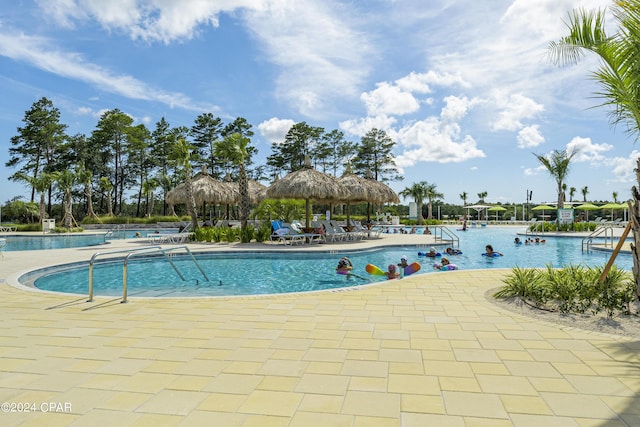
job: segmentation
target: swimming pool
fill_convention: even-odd
[[[70,234],[26,235],[7,235],[2,237],[6,239],[6,245],[2,251],[18,251],[37,250],[56,249],[91,246],[99,245],[105,243],[105,233],[98,234]]]
[[[384,276],[372,276],[365,272],[366,263],[371,263],[385,269],[388,264],[399,262],[401,256],[406,255],[409,261],[418,261],[422,268],[417,274],[453,274],[433,270],[433,264],[440,260],[418,256],[418,252],[425,252],[428,247],[400,246],[358,251],[302,252],[248,252],[200,253],[195,256],[208,277],[207,282],[190,258],[179,255],[172,256],[175,265],[184,277],[184,282],[164,258],[155,256],[133,258],[128,267],[128,290],[130,296],[224,296],[299,292],[350,287],[386,280]],[[458,233],[462,254],[448,258],[461,269],[510,268],[516,265],[523,267],[543,267],[548,264],[558,267],[570,264],[605,265],[610,254],[596,251],[583,255],[579,238],[547,238],[546,244],[517,246],[512,243],[518,229],[493,227],[488,229],[480,228]],[[20,282],[40,289],[61,292],[88,294],[88,262],[32,272],[20,278]],[[94,291],[97,296],[122,296],[123,264],[121,259],[116,262],[99,262],[94,267]],[[345,276],[334,273],[337,262],[342,255],[348,256],[354,264],[353,276]],[[619,268],[631,270],[633,258],[629,255],[620,254],[615,262]],[[486,244],[492,244],[495,250],[504,253],[504,257],[490,258],[481,256]]]

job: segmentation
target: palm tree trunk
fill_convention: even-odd
[[[191,175],[191,171],[187,170],[185,181],[186,186],[187,198],[187,208],[188,212],[191,217],[192,221],[192,229],[195,231],[198,227],[198,223],[196,205],[193,192]]]
[[[249,211],[249,202],[248,185],[248,181],[246,171],[243,164],[241,164],[239,170],[239,191],[241,200],[240,201],[240,210],[239,214],[241,223],[241,229],[243,230],[246,228],[248,219]]]
[[[640,158],[637,159],[635,173],[636,171],[637,186],[632,186],[633,205],[629,204],[629,220],[632,221],[633,243],[631,244],[631,248],[633,259],[633,267],[632,272],[634,280],[636,284],[636,297],[640,299],[640,193],[638,189],[640,186]]]

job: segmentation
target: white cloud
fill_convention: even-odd
[[[445,105],[442,109],[440,117],[432,117],[419,121],[409,123],[396,132],[390,132],[390,136],[398,141],[400,145],[409,148],[397,156],[397,163],[399,167],[410,167],[419,162],[437,162],[441,163],[460,162],[471,159],[485,157],[485,153],[477,147],[476,141],[469,135],[461,136],[461,129],[458,123],[467,113],[469,108],[477,103],[477,100],[470,100],[465,97],[458,97],[450,96],[445,98]]]
[[[376,89],[361,94],[361,99],[365,105],[368,116],[389,115],[403,115],[416,112],[420,107],[420,103],[423,102],[428,104],[432,103],[432,99],[418,100],[413,93],[422,94],[432,93],[433,89],[431,86],[447,87],[455,85],[464,86],[468,86],[460,76],[447,73],[443,74],[439,74],[433,71],[425,73],[420,73],[412,72],[392,83],[386,82],[380,82],[376,84]]]
[[[370,70],[375,53],[365,32],[358,29],[356,24],[349,20],[358,17],[358,12],[350,9],[354,5],[332,1],[319,2],[310,0],[274,1],[268,3],[269,7],[246,9],[243,15],[249,30],[261,45],[269,60],[279,68],[279,74],[276,80],[276,95],[294,106],[300,113],[313,118],[325,116],[326,112],[332,104],[357,96],[364,81]]]
[[[523,171],[524,175],[528,176],[532,176],[537,175],[543,172],[547,171],[546,167],[542,165],[540,165],[534,168],[525,168]]]
[[[169,92],[150,86],[134,77],[127,75],[119,75],[109,70],[86,61],[81,55],[71,52],[65,52],[52,47],[48,40],[36,37],[4,33],[0,33],[0,55],[10,58],[17,61],[22,61],[40,69],[62,77],[85,82],[107,92],[118,94],[127,98],[160,102],[171,107],[177,107],[192,111],[218,111],[217,107],[204,104],[197,104],[184,94],[173,92]]]
[[[218,26],[218,14],[225,12],[231,12],[239,8],[250,7],[262,8],[267,5],[270,1],[216,1],[190,0],[173,1],[159,0],[119,0],[97,1],[75,0],[38,0],[39,5],[48,17],[55,19],[60,25],[71,27],[78,21],[94,20],[109,31],[116,30],[126,33],[133,39],[139,39],[151,42],[159,41],[167,44],[177,40],[191,39],[196,35],[199,27],[209,25]]]
[[[601,154],[611,150],[615,147],[609,144],[594,144],[590,138],[585,138],[576,136],[567,144],[566,148],[568,152],[573,152],[577,151],[577,154],[574,156],[573,160],[577,162],[600,162],[606,158]]]
[[[640,156],[640,151],[636,150],[633,150],[628,157],[617,157],[605,159],[603,162],[604,165],[611,168],[612,178],[611,182],[636,183],[636,177],[634,170],[637,165],[637,161]]]
[[[521,94],[512,94],[508,96],[500,92],[494,94],[494,100],[498,108],[502,110],[498,115],[497,119],[491,123],[492,129],[498,131],[502,130],[513,131],[518,130],[524,127],[522,120],[526,119],[530,119],[535,117],[544,110],[544,106],[536,102],[532,99]]]
[[[295,123],[295,121],[290,119],[281,119],[274,117],[262,122],[258,125],[258,129],[261,135],[269,142],[282,142],[290,129]]]
[[[397,86],[391,85],[385,82],[377,84],[377,88],[370,92],[361,94],[361,99],[365,105],[367,110],[367,114],[371,116],[383,115],[401,115],[415,112],[420,108],[418,100],[410,93],[402,90]]]
[[[527,148],[536,147],[544,143],[545,139],[540,132],[539,125],[524,126],[519,132],[517,136],[517,142],[519,148]]]
[[[395,118],[384,115],[363,118],[357,119],[347,120],[339,123],[340,129],[350,134],[358,136],[364,136],[369,131],[374,128],[387,131],[392,129],[392,127],[397,121]]]

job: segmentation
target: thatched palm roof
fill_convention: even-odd
[[[204,169],[194,176],[192,182],[192,186],[194,197],[196,204],[208,203],[213,204],[229,204],[233,203],[233,190],[229,184],[216,180],[207,174]],[[186,192],[185,183],[182,183],[172,189],[167,193],[166,198],[167,203],[171,205],[186,203]]]
[[[276,181],[266,190],[266,196],[270,198],[283,199],[283,198],[304,199],[306,202],[306,226],[310,227],[310,218],[311,212],[310,201],[329,202],[343,200],[348,196],[347,190],[332,176],[314,170],[306,159],[304,166],[300,169],[291,173]]]

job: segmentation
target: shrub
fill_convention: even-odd
[[[590,309],[594,314],[604,310],[607,316],[611,318],[616,314],[631,314],[630,306],[635,297],[635,284],[630,273],[613,266],[602,284],[599,282],[604,267],[587,267],[570,265],[561,269],[555,269],[550,265],[543,271],[514,267],[511,272],[503,281],[506,285],[493,295],[497,298],[509,298],[516,297],[539,308],[566,313],[574,312],[583,313]]]
[[[271,229],[271,225],[269,221],[262,221],[256,231],[255,236],[257,242],[263,242],[269,240],[272,231]]]
[[[249,224],[245,227],[246,228],[240,229],[240,239],[241,243],[247,243],[251,242],[254,238],[256,233],[255,227],[253,225]]]

